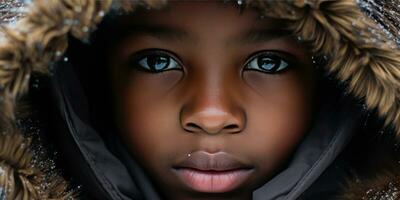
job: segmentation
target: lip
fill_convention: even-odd
[[[200,192],[219,193],[231,191],[241,185],[246,180],[247,180],[253,171],[253,167],[242,162],[232,155],[225,152],[220,152],[211,154],[204,151],[197,151],[192,153],[172,168],[174,172],[185,185],[192,189]]]

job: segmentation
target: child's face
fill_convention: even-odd
[[[306,132],[311,117],[313,93],[313,82],[310,58],[305,48],[283,30],[286,26],[281,22],[270,19],[259,20],[256,11],[247,9],[241,14],[235,5],[212,2],[177,2],[169,4],[168,8],[158,11],[154,10],[142,11],[130,16],[122,17],[118,21],[129,33],[116,43],[110,54],[110,61],[118,87],[118,99],[122,122],[122,137],[134,156],[150,176],[157,187],[166,198],[175,199],[242,199],[250,197],[252,191],[270,179],[282,166]]]

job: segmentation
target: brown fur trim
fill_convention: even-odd
[[[60,58],[67,46],[67,33],[79,38],[85,38],[106,13],[110,6],[112,0],[36,0],[31,6],[25,16],[12,27],[3,26],[1,30],[4,37],[1,41],[0,46],[0,131],[0,166],[4,170],[0,181],[0,185],[6,188],[7,199],[64,199],[74,197],[67,190],[67,183],[47,166],[40,167],[32,166],[32,161],[33,153],[26,147],[30,145],[29,140],[24,139],[22,135],[18,130],[15,123],[16,105],[22,96],[27,92],[29,80],[33,71],[44,73],[49,72],[49,64]]]
[[[55,173],[51,173],[43,174],[41,167],[48,167],[46,166],[35,166],[33,163],[34,156],[29,148],[31,142],[23,137],[20,133],[16,132],[12,134],[0,135],[0,186],[6,199],[73,199],[74,197],[73,193],[67,191],[67,183]]]
[[[98,1],[94,0],[36,0],[24,17],[13,27],[3,27],[3,31],[6,40],[0,44],[0,95],[2,99],[0,108],[8,111],[3,114],[8,118],[14,119],[14,104],[6,101],[15,101],[26,92],[28,84],[32,71],[47,73],[50,63],[57,60],[63,53],[67,46],[67,34],[70,33],[76,37],[81,39],[88,36],[90,32],[101,19],[110,7],[111,1],[107,0]]]
[[[400,175],[397,169],[390,171],[386,171],[381,173],[377,176],[372,179],[364,181],[356,181],[348,182],[343,193],[343,196],[340,197],[340,199],[347,200],[361,200],[359,199],[368,200],[396,200],[400,199]]]
[[[139,0],[133,3],[132,1],[120,1],[116,0],[118,1],[113,1],[119,6],[122,11],[126,12],[130,12],[134,11],[137,6],[140,6],[145,7],[148,9],[160,9],[164,7],[167,3],[167,0]]]

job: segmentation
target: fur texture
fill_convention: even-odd
[[[355,0],[339,0],[335,1],[323,0],[298,0],[292,1],[248,0],[245,6],[257,8],[262,16],[284,19],[289,20],[292,31],[303,41],[311,45],[314,55],[326,55],[330,59],[326,70],[335,74],[338,80],[346,84],[349,93],[364,101],[369,110],[377,110],[380,116],[384,119],[387,127],[392,127],[400,137],[400,52],[395,43],[387,38],[376,23],[363,14]],[[14,184],[14,190],[6,195],[26,199],[42,199],[66,188],[57,186],[59,181],[51,182],[52,186],[44,189],[39,187],[40,181],[23,177],[28,177],[41,170],[27,165],[33,156],[28,149],[18,150],[18,146],[25,140],[17,130],[15,123],[15,116],[16,106],[20,98],[26,94],[30,77],[33,72],[48,73],[50,64],[60,59],[68,45],[67,36],[69,34],[82,40],[86,39],[97,24],[110,8],[112,4],[111,0],[36,0],[28,10],[25,17],[18,22],[15,27],[1,27],[5,38],[0,45],[0,111],[0,133],[0,140],[2,151],[1,159],[4,160],[1,165],[6,171],[7,180],[20,180],[20,184]],[[162,7],[167,2],[163,0],[149,0],[145,1],[118,1],[115,5],[128,12],[134,9],[138,5],[154,8]],[[14,182],[8,182],[1,179],[0,186],[6,187]],[[383,182],[387,182],[386,178],[377,178]],[[348,199],[359,199],[350,195]],[[59,194],[68,194],[63,191]]]
[[[67,187],[67,183],[56,173],[50,169],[47,169],[48,165],[44,161],[35,162],[34,157],[30,148],[31,140],[23,137],[21,133],[14,132],[0,136],[0,184],[2,187],[2,192],[1,197],[6,197],[6,199],[20,200],[33,199],[71,199],[75,196],[72,192],[68,192]]]
[[[341,198],[344,200],[353,200],[357,199],[368,200],[396,200],[400,199],[400,175],[398,169],[393,169],[395,170],[381,172],[374,178],[370,180],[365,180],[361,181],[361,180],[350,182],[346,185],[346,190]]]

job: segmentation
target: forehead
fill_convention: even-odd
[[[227,35],[238,35],[251,30],[268,28],[269,29],[283,29],[286,27],[282,21],[267,18],[261,20],[258,13],[249,7],[241,11],[238,5],[231,3],[224,3],[221,1],[172,1],[165,7],[159,10],[154,9],[148,10],[144,9],[140,9],[132,14],[127,16],[121,17],[118,24],[125,29],[131,27],[132,30],[141,30],[137,27],[146,27],[146,31],[149,32],[149,27],[163,27],[165,33],[169,29],[174,30],[175,35],[181,33],[180,36],[189,35],[193,38],[197,38],[208,35],[218,39],[219,36],[227,37]]]

